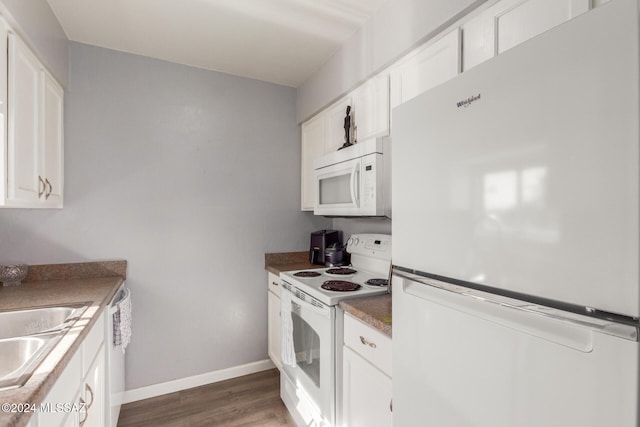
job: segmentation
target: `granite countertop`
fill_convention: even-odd
[[[346,312],[361,320],[365,323],[382,332],[392,338],[392,294],[383,295],[348,299],[339,302],[339,307]]]
[[[265,253],[265,269],[274,274],[279,275],[279,273],[285,271],[300,270],[315,269],[324,267],[324,265],[311,264],[309,261],[309,254],[306,250],[302,252],[270,253]]]
[[[338,304],[340,308],[391,337],[392,335],[392,325],[391,294],[387,294],[380,296],[354,298],[342,301]],[[321,268],[321,265],[310,264],[308,260],[308,252],[289,252],[287,253],[269,253],[265,254],[265,269],[274,274],[279,275],[279,273],[285,271]]]
[[[28,275],[21,285],[13,287],[0,287],[0,310],[10,310],[62,304],[89,303],[89,306],[82,316],[62,338],[36,369],[34,373],[22,387],[0,391],[0,403],[38,404],[42,402],[94,324],[102,313],[105,306],[109,303],[124,280],[126,268],[126,261],[30,266]],[[17,413],[0,411],[0,426],[20,427],[27,424],[33,412]]]

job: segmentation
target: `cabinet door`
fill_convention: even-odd
[[[51,77],[48,73],[43,72],[42,133],[42,146],[43,154],[41,170],[40,174],[45,181],[46,188],[43,197],[46,204],[50,207],[62,207],[63,175],[63,90]]]
[[[281,360],[281,332],[280,309],[280,299],[274,293],[269,291],[268,294],[268,354],[278,369],[281,369],[282,365]]]
[[[301,210],[306,211],[313,211],[315,199],[315,188],[313,162],[314,159],[324,154],[324,141],[325,131],[324,114],[322,113],[302,124],[301,129],[301,144],[302,142],[301,152]]]
[[[84,421],[83,427],[101,427],[105,425],[105,408],[104,404],[105,398],[105,369],[104,352],[101,347],[85,379],[84,386],[82,393],[85,404],[85,412],[79,414],[80,422]]]
[[[544,32],[564,22],[589,10],[590,6],[590,0],[504,0],[499,2],[468,22],[463,25],[463,67],[465,71],[484,61]]]
[[[65,368],[42,403],[44,406],[38,414],[38,426],[55,427],[62,426],[77,425],[77,411],[56,410],[59,405],[71,405],[78,402],[79,391],[82,378],[82,360],[81,351],[77,351]]]
[[[7,177],[7,137],[8,111],[7,107],[8,93],[8,85],[4,83],[8,82],[8,55],[4,54],[0,56],[0,82],[3,82],[0,85],[0,137],[1,141],[0,146],[0,179]],[[8,28],[6,23],[0,16],[0,40],[8,41]],[[0,185],[0,204],[4,203],[7,198],[7,194],[6,181],[2,181],[4,185]]]
[[[374,77],[358,88],[352,93],[353,107],[352,114],[354,123],[357,128],[355,132],[358,141],[362,141],[368,138],[379,136],[389,136],[389,76],[385,74],[383,75]]]
[[[40,72],[41,68],[39,62],[22,41],[13,34],[9,34],[8,89],[8,136],[7,159],[7,181],[8,199],[19,202],[30,202],[37,201],[44,190],[44,180],[38,175],[39,161],[39,124]]]
[[[460,49],[460,30],[456,29],[434,43],[416,50],[391,70],[391,108],[401,104],[433,87],[442,83],[457,75],[460,71],[461,62]]]
[[[325,135],[326,141],[324,153],[328,153],[333,152],[339,149],[345,142],[345,124],[346,110],[348,106],[352,106],[352,101],[351,97],[346,97],[327,109],[325,113]],[[355,118],[351,117],[351,125],[353,128]],[[350,139],[352,140],[353,135],[351,127],[350,134]]]
[[[345,345],[343,349],[343,406],[342,411],[343,425],[351,427],[387,427],[392,426],[392,382],[390,378]]]

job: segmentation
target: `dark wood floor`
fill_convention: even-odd
[[[295,427],[295,424],[279,396],[279,373],[277,369],[262,372],[173,393],[124,405],[121,410],[118,427],[164,426],[177,427],[206,426],[239,427],[244,426],[278,426]]]

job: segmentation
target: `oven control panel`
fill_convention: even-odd
[[[354,234],[347,240],[347,251],[352,254],[357,254],[366,255],[391,259],[391,235],[381,234]]]

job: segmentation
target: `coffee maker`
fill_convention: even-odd
[[[311,233],[310,238],[309,260],[311,264],[324,265],[325,263],[325,249],[335,243],[340,244],[339,230],[319,230]]]

